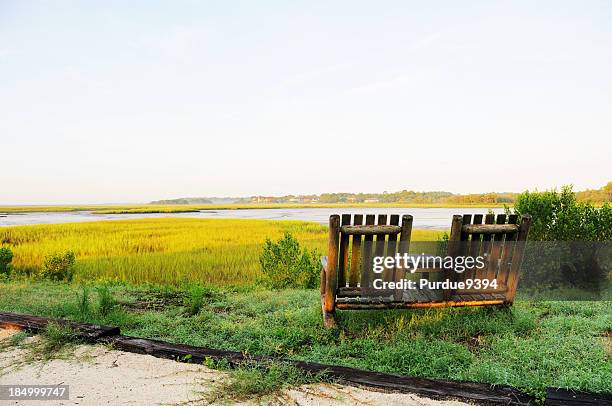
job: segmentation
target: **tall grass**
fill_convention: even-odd
[[[186,282],[197,282],[216,285],[237,285],[253,283],[260,274],[258,259],[266,238],[278,239],[287,231],[293,234],[304,247],[324,252],[327,242],[327,228],[321,224],[298,221],[283,221],[220,219],[161,218],[147,219],[26,226],[0,228],[0,244],[9,244],[14,252],[13,265],[16,273],[31,273],[39,268],[48,254],[70,250],[77,254],[74,281],[91,280],[122,281],[133,283],[152,283],[177,285]],[[418,230],[413,232],[413,239],[435,240],[440,232]]]

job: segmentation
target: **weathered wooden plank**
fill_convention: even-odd
[[[493,234],[502,233],[510,233],[518,231],[518,226],[514,224],[488,224],[472,225],[464,225],[462,229],[463,233]],[[486,216],[489,217],[489,215]]]
[[[345,226],[341,226],[340,230],[343,234],[352,235],[378,235],[397,234],[401,232],[401,227],[396,225],[372,225],[352,226],[349,225]],[[386,215],[378,215],[383,216],[386,218]]]
[[[517,287],[519,274],[522,264],[525,246],[532,220],[531,216],[525,213],[522,217],[514,249],[513,257],[508,276],[506,299],[509,303],[513,302]]]
[[[46,329],[49,324],[52,323],[72,328],[80,338],[91,341],[104,337],[121,334],[119,327],[98,325],[87,323],[81,323],[58,319],[54,319],[23,314],[0,312],[0,328],[13,328],[35,332],[39,332]]]
[[[471,234],[470,248],[469,255],[475,258],[480,255],[481,244],[482,234],[476,233]],[[463,274],[463,279],[472,278],[476,278],[476,270],[472,269]],[[473,218],[473,224],[478,225],[482,224],[483,216],[482,214],[476,214]]]
[[[515,241],[517,237],[517,233],[506,233],[505,238],[503,251],[501,260],[502,264],[502,268],[501,270],[502,274],[498,278],[501,289],[505,290],[507,287],[507,282],[510,271],[514,250],[515,245]],[[508,218],[508,224],[517,224],[518,218],[518,214],[511,214]]]
[[[448,250],[448,255],[454,257],[460,256],[462,235],[463,217],[460,215],[454,215],[452,220],[451,229],[451,233],[449,237]],[[445,277],[450,280],[454,279],[456,273],[451,269],[445,272]],[[452,289],[444,289],[443,292],[443,296],[445,300],[449,300],[449,299],[452,294]]]
[[[498,271],[501,267],[501,258],[503,242],[505,234],[506,233],[500,232],[491,235],[492,242],[491,253],[488,266],[484,278],[489,280],[496,279]],[[506,218],[506,214],[498,214],[496,218],[496,226],[505,225]]]
[[[390,257],[395,256],[397,248],[397,244],[398,234],[390,234],[388,237],[386,251],[385,255]],[[395,268],[390,269],[386,269],[383,273],[383,280],[388,281],[395,281]],[[389,215],[389,224],[398,226],[399,222],[399,215]]]
[[[470,225],[472,222],[472,215],[468,214],[464,214],[462,218],[462,222],[463,226]],[[467,241],[468,239],[468,233],[462,229],[461,236],[461,241]]]
[[[362,250],[364,251],[363,256],[362,272],[361,277],[360,286],[365,289],[370,288],[372,273],[372,255],[373,251],[372,248],[373,234],[365,234]],[[365,224],[369,226],[374,225],[375,219],[375,215],[367,214]]]
[[[346,278],[348,263],[348,245],[350,237],[348,234],[341,233],[340,240],[339,264],[338,269],[338,286],[342,287],[346,286]],[[341,217],[341,226],[350,225],[351,221],[351,214],[343,214]]]
[[[573,405],[580,406],[593,406],[612,405],[612,394],[608,393],[598,394],[554,388],[547,388],[546,395],[545,405],[552,406],[569,406]]]
[[[337,303],[337,309],[343,310],[346,309],[389,309],[412,308],[432,308],[455,307],[467,307],[490,306],[496,306],[505,304],[504,300],[484,300],[480,301],[476,300],[465,300],[462,298],[459,300],[442,300],[434,302],[426,302],[406,301],[387,303],[383,304],[361,303],[357,304]]]
[[[352,235],[352,241],[351,260],[350,265],[349,286],[356,287],[359,281],[361,268],[361,245],[362,235]],[[353,225],[358,226],[362,224],[363,220],[363,215],[359,214],[354,215]]]
[[[410,245],[411,235],[413,220],[413,216],[409,215],[402,215],[401,230],[397,249],[400,254],[409,253],[409,249]],[[403,269],[395,269],[395,281],[399,281],[405,277],[406,271]],[[399,301],[402,299],[403,292],[400,290],[396,290],[395,295],[395,299]]]
[[[326,287],[324,297],[323,309],[324,311],[324,321],[327,327],[333,326],[334,322],[332,315],[334,311],[334,304],[337,288],[338,258],[338,254],[340,218],[338,215],[331,215],[329,222],[328,259],[326,273]]]
[[[374,245],[374,257],[381,257],[385,255],[384,253],[386,242],[386,238],[387,234],[376,234],[376,239]],[[386,227],[387,219],[387,215],[383,214],[378,214],[378,227],[382,226]],[[385,274],[383,270],[383,273],[373,277],[375,278],[380,277],[384,279]],[[385,292],[387,291],[382,291]]]

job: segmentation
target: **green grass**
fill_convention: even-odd
[[[89,288],[91,305],[87,314],[79,310],[82,290],[79,286],[47,282],[16,281],[0,283],[0,310],[67,318],[120,326],[123,334],[256,354],[278,356],[401,374],[511,385],[540,397],[547,386],[599,392],[612,392],[612,365],[610,338],[612,334],[612,302],[518,302],[510,309],[486,308],[464,308],[381,311],[340,311],[338,315],[339,330],[326,330],[322,327],[319,292],[302,290],[266,291],[246,287],[230,290],[203,289],[200,303],[192,308],[193,291],[168,287],[109,285],[108,289],[117,305],[103,315],[96,285]]]
[[[318,250],[321,254],[326,250],[328,233],[326,226],[317,223],[298,221],[281,221],[226,219],[157,218],[148,219],[8,227],[0,228],[0,245],[7,244],[14,251],[13,266],[16,274],[35,274],[40,268],[46,255],[72,250],[76,255],[75,281],[96,280],[180,285],[185,282],[195,282],[218,286],[252,284],[260,275],[259,256],[266,238],[279,239],[286,231],[292,233],[305,248]],[[413,230],[412,240],[435,240],[442,232],[429,230]]]

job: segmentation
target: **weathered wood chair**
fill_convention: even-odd
[[[377,222],[374,215],[365,216],[357,214],[353,216],[347,215],[330,215],[328,257],[322,257],[321,286],[321,299],[325,327],[335,326],[334,315],[336,309],[369,309],[509,305],[514,300],[524,248],[532,218],[526,214],[518,225],[516,215],[473,215],[453,216],[447,255],[453,257],[469,255],[486,258],[485,267],[458,273],[453,269],[433,268],[420,268],[415,271],[420,278],[433,278],[436,273],[444,278],[454,281],[463,281],[469,278],[495,280],[498,287],[485,289],[438,289],[372,290],[373,278],[388,282],[396,282],[410,276],[405,269],[385,269],[379,276],[373,272],[373,257],[409,253],[413,216],[403,215],[399,225],[399,215],[378,215]]]

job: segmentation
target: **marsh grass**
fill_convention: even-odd
[[[252,284],[261,276],[259,258],[266,238],[277,239],[289,231],[306,249],[324,252],[327,244],[327,227],[313,222],[218,219],[162,218],[28,226],[0,228],[0,244],[8,244],[14,252],[13,265],[13,275],[35,275],[48,254],[72,250],[76,255],[74,281],[79,282],[90,280],[117,282],[166,284],[178,286],[191,282],[219,286]],[[440,231],[414,230],[412,238],[435,241]]]

